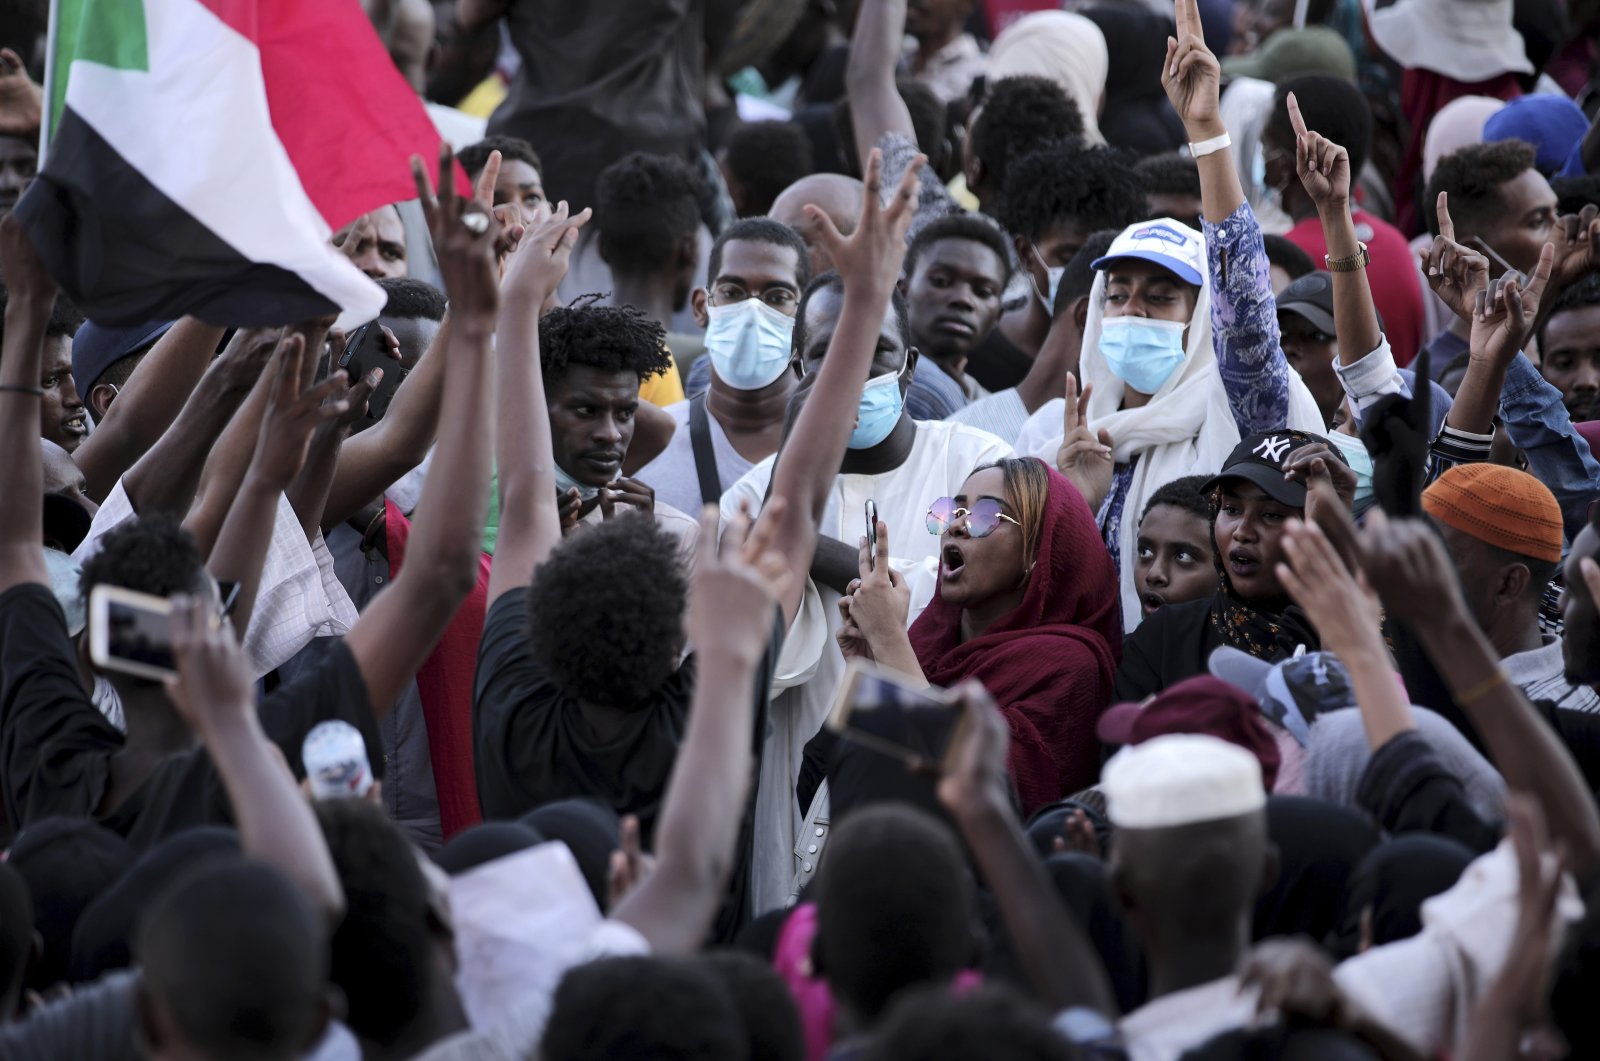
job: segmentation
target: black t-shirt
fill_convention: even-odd
[[[0,766],[7,819],[15,829],[47,816],[95,817],[109,787],[111,760],[124,746],[126,738],[94,707],[79,678],[74,649],[59,605],[47,587],[29,582],[0,594]],[[342,640],[332,644],[313,668],[260,701],[257,712],[265,732],[280,748],[298,776],[304,774],[299,755],[305,734],[319,722],[339,718],[356,726],[366,738],[369,758],[376,766],[382,758],[365,682],[352,654]],[[231,823],[232,815],[221,780],[203,747],[170,755],[120,805],[98,820],[141,850],[173,832],[195,825]]]
[[[595,739],[578,701],[556,686],[529,652],[527,626],[527,588],[507,591],[488,608],[480,644],[474,695],[474,759],[480,806],[486,820],[516,818],[547,802],[581,796],[604,802],[619,813],[639,816],[642,842],[652,848],[655,827],[687,721],[694,683],[694,658],[692,654],[644,706],[627,716],[618,732],[608,740]],[[717,920],[716,937],[726,942],[749,917],[749,865],[752,851],[754,791],[747,802],[728,899]],[[775,610],[772,637],[757,671],[750,699],[756,716],[752,754],[759,759],[765,738],[767,701],[786,630],[781,609]]]
[[[1210,620],[1214,599],[1208,596],[1198,600],[1164,606],[1152,616],[1146,617],[1136,629],[1124,639],[1122,657],[1115,681],[1115,697],[1120,702],[1141,701],[1177,682],[1206,672],[1209,655],[1222,641]]]
[[[1017,386],[1032,368],[1034,360],[1008,339],[997,325],[970,353],[964,371],[986,389],[992,393]]]
[[[638,814],[645,843],[652,837],[668,779],[685,730],[694,683],[694,658],[691,654],[645,705],[624,718],[618,732],[606,741],[595,739],[578,700],[558,688],[529,652],[527,625],[527,591],[525,587],[508,591],[488,609],[480,644],[474,694],[474,748],[480,806],[486,819],[516,818],[549,801],[586,796],[609,804],[619,815]],[[756,710],[764,709],[784,631],[779,615],[773,639],[757,673]]]

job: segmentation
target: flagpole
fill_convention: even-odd
[[[50,0],[47,27],[46,60],[38,153],[38,167],[41,171],[45,164],[51,131],[57,59],[57,44],[60,0]]]

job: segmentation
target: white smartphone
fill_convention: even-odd
[[[88,621],[91,659],[95,666],[157,681],[176,677],[176,667],[172,649],[170,600],[114,586],[98,585],[90,593]]]

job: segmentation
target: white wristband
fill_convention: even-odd
[[[1190,143],[1189,146],[1192,157],[1197,159],[1214,153],[1231,146],[1231,138],[1228,132],[1224,131],[1221,135],[1196,143]]]

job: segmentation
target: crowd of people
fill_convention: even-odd
[[[1600,1056],[1600,1023],[1584,1015],[1600,982],[1600,344],[1600,6],[1588,0],[707,0],[363,0],[374,31],[438,128],[438,158],[411,160],[416,197],[349,220],[329,240],[388,297],[376,321],[301,320],[254,328],[184,316],[123,328],[83,318],[14,211],[37,171],[47,5],[28,2],[0,27],[0,1059],[871,1061],[1282,1058],[1488,1061]]]

